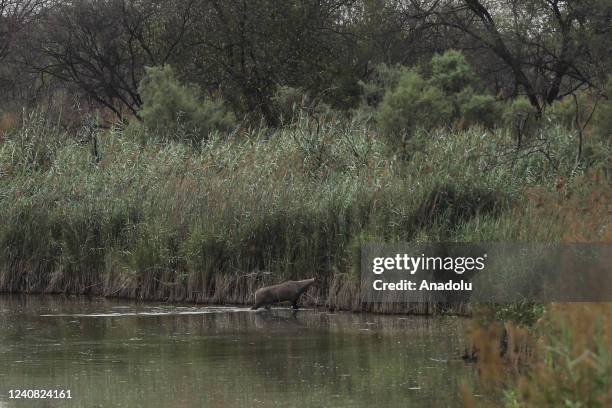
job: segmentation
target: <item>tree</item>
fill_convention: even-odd
[[[539,114],[544,107],[582,87],[601,87],[603,80],[600,69],[602,53],[595,45],[600,42],[610,44],[609,38],[612,29],[609,24],[612,13],[612,6],[608,0],[512,0],[503,3],[487,0],[442,0],[431,3],[412,0],[422,16],[430,21],[432,25],[442,25],[467,35],[491,52],[504,63],[512,75],[516,87],[521,89]]]
[[[0,0],[0,60],[4,59],[8,54],[15,41],[17,34],[33,23],[38,16],[40,11],[51,4],[51,0]]]
[[[22,62],[32,70],[74,84],[85,94],[112,111],[121,119],[126,111],[137,117],[142,100],[138,92],[138,84],[147,65],[162,65],[172,60],[183,50],[183,37],[192,21],[191,14],[194,0],[180,0],[169,3],[161,0],[110,0],[106,1],[74,0],[48,10],[26,39],[25,49],[30,52],[22,53]]]
[[[331,82],[330,75],[335,72],[343,53],[338,52],[338,44],[345,34],[342,28],[342,11],[355,0],[290,0],[286,1],[262,0],[245,1],[241,0],[209,0],[198,4],[198,28],[194,33],[194,54],[193,63],[184,68],[196,73],[203,87],[220,88],[236,111],[261,113],[268,125],[275,126],[279,124],[272,100],[275,90],[281,85],[299,88],[316,95],[328,88]]]

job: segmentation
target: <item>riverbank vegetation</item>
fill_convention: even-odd
[[[364,101],[357,110],[339,111],[297,89],[281,88],[274,98],[286,114],[279,116],[284,125],[272,128],[261,122],[240,121],[218,100],[205,97],[179,81],[171,67],[150,68],[138,87],[144,102],[140,118],[99,128],[100,114],[90,114],[78,128],[65,128],[61,117],[41,109],[25,113],[21,122],[5,129],[0,147],[2,184],[0,289],[5,291],[83,293],[185,301],[250,303],[254,287],[278,280],[318,277],[319,291],[311,294],[310,303],[348,310],[363,309],[359,297],[359,247],[366,242],[519,241],[562,241],[571,234],[583,241],[609,240],[609,129],[606,122],[611,103],[580,93],[583,105],[568,106],[565,98],[540,116],[526,100],[497,101],[482,88],[461,52],[451,51],[433,57],[428,65],[412,68],[379,66],[377,77],[364,85]],[[408,311],[393,304],[366,306],[374,311]],[[435,304],[409,307],[412,312],[433,313]],[[579,109],[590,112],[589,119],[581,122]],[[381,95],[378,105],[366,101],[374,94]]]
[[[502,6],[495,2],[445,0],[440,2],[347,0],[263,1],[108,1],[0,0],[0,292],[87,294],[173,301],[248,304],[256,287],[285,279],[318,278],[318,285],[303,298],[304,304],[342,310],[431,314],[449,310],[440,305],[361,304],[360,299],[360,245],[373,242],[504,242],[610,242],[610,151],[612,107],[610,1],[512,1]],[[471,335],[483,373],[490,366],[508,387],[508,405],[609,405],[609,310],[595,305],[536,305],[527,303],[479,308]],[[451,313],[474,313],[474,305],[457,305]]]
[[[572,230],[584,240],[600,240],[609,237],[607,207],[609,198],[607,145],[595,138],[583,148],[590,153],[577,160],[577,134],[555,123],[541,130],[522,148],[517,151],[513,131],[503,128],[442,128],[414,133],[408,150],[399,150],[366,119],[329,112],[313,116],[299,114],[292,123],[282,128],[239,127],[228,133],[217,132],[198,145],[159,138],[145,127],[117,127],[92,135],[86,128],[69,135],[43,114],[33,112],[20,127],[5,133],[0,149],[2,180],[2,252],[0,282],[3,291],[91,293],[153,299],[249,303],[253,285],[284,279],[316,276],[322,279],[317,301],[332,308],[358,310],[359,248],[362,243],[384,241],[560,241]]]

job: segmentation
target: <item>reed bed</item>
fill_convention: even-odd
[[[556,126],[540,130],[522,150],[516,151],[510,130],[446,129],[413,135],[408,150],[400,154],[367,121],[331,116],[316,118],[304,116],[282,129],[239,128],[229,134],[214,134],[200,146],[164,141],[146,133],[118,127],[103,131],[84,130],[68,133],[42,115],[32,114],[18,127],[0,137],[0,292],[87,294],[178,301],[249,304],[255,287],[287,279],[319,278],[318,286],[303,301],[332,309],[429,314],[438,310],[435,305],[362,305],[359,298],[360,246],[364,242],[424,241],[556,241],[574,220],[541,210],[543,199],[554,209],[573,197],[598,189],[609,195],[605,160],[576,159],[576,134]],[[595,146],[606,153],[594,157],[609,157],[607,145]],[[601,230],[585,229],[585,235],[602,234]]]

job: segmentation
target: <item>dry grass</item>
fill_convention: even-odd
[[[526,305],[523,309],[501,314],[499,308],[485,308],[473,320],[468,334],[478,358],[477,364],[484,385],[506,388],[506,405],[510,407],[604,407],[612,405],[612,303],[552,303],[544,307],[542,316],[535,322],[528,309],[534,305]],[[541,188],[529,189],[526,193],[530,203],[522,209],[515,209],[517,226],[530,219],[540,220],[532,229],[535,235],[552,237],[565,242],[611,242],[610,223],[610,187],[603,171],[593,171],[575,180],[578,189],[568,191],[564,185],[557,185],[556,191],[547,191]],[[600,271],[582,271],[578,265],[566,265],[573,270],[566,276],[602,276]],[[476,406],[471,392],[464,390],[461,396],[465,406]],[[597,285],[602,290],[610,291],[609,287]]]
[[[531,407],[580,406],[589,407],[606,407],[612,405],[612,352],[610,348],[612,341],[612,304],[581,303],[551,304],[546,313],[534,328],[533,338],[537,339],[529,366],[518,378],[513,389],[508,395],[508,405]]]

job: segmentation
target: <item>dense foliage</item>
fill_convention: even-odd
[[[425,75],[448,96],[470,86],[477,95],[487,94],[503,100],[524,95],[538,115],[563,97],[586,90],[599,97],[605,93],[604,84],[609,71],[612,5],[608,0],[550,1],[513,0],[502,4],[485,0],[445,0],[432,3],[394,0],[337,0],[261,1],[121,0],[99,1],[7,0],[0,2],[0,88],[8,97],[0,102],[0,110],[19,110],[22,105],[34,106],[57,95],[58,90],[69,91],[70,98],[61,102],[82,108],[103,106],[119,118],[137,116],[144,100],[138,88],[148,66],[172,66],[181,82],[197,85],[203,92],[222,97],[236,116],[258,123],[262,116],[268,126],[279,126],[282,112],[275,108],[274,94],[281,87],[299,89],[341,111],[357,107],[365,97],[371,101],[382,99],[380,92],[359,84],[391,80],[376,66],[426,66],[433,57],[433,64]],[[467,121],[491,122],[481,106],[490,107],[489,98],[464,96]]]
[[[235,122],[234,118],[224,107],[221,101],[202,97],[196,88],[184,86],[177,80],[171,67],[166,65],[162,67],[153,67],[147,68],[145,77],[141,81],[138,89],[143,102],[139,115],[145,127],[154,133],[160,134],[169,139],[176,139],[197,144],[206,139],[211,132],[229,130]]]

